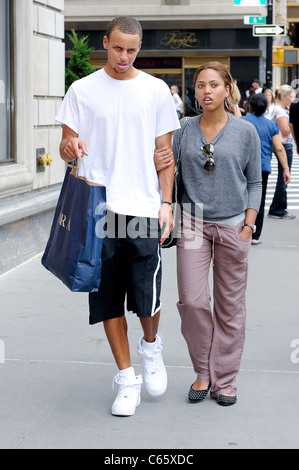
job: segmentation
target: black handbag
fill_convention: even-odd
[[[174,225],[169,235],[160,247],[164,248],[169,248],[176,245],[178,235],[180,231],[181,221],[181,202],[184,190],[184,187],[181,170],[181,146],[182,138],[190,117],[186,117],[183,122],[180,133],[179,143],[178,156],[175,168],[174,182],[173,193],[173,205],[172,203]]]

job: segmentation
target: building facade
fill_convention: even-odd
[[[244,25],[244,15],[252,14],[264,16],[268,13],[265,6],[246,7],[234,6],[233,0],[211,0],[207,1],[197,0],[141,0],[135,3],[131,0],[111,1],[91,0],[84,3],[78,0],[65,0],[65,19],[66,31],[74,29],[80,34],[89,36],[89,43],[94,49],[91,55],[91,62],[94,67],[100,68],[104,65],[106,56],[102,45],[102,41],[108,21],[115,16],[133,14],[142,24],[144,36],[141,50],[134,66],[165,80],[170,85],[179,85],[185,108],[185,114],[192,114],[194,110],[194,98],[192,80],[194,72],[199,65],[209,60],[219,60],[229,67],[233,76],[238,80],[238,86],[242,92],[249,88],[252,79],[258,77],[264,82],[265,76],[266,42],[264,38],[260,39],[252,36],[252,26]],[[70,50],[71,44],[66,40],[66,51]]]
[[[244,25],[244,15],[267,16],[267,6],[235,6],[232,0],[121,0],[0,0],[0,241],[0,274],[42,251],[48,238],[51,221],[65,171],[65,163],[59,158],[59,145],[61,137],[61,126],[53,120],[64,93],[65,56],[69,56],[70,45],[64,32],[74,29],[81,34],[88,34],[90,44],[94,49],[91,55],[91,63],[98,69],[106,63],[106,53],[102,46],[102,39],[108,23],[113,17],[121,15],[133,15],[140,20],[144,31],[143,45],[136,62],[137,67],[165,80],[169,85],[177,83],[183,96],[186,114],[194,113],[192,82],[193,73],[200,64],[208,60],[218,60],[228,65],[242,92],[248,88],[253,78],[260,78],[262,83],[265,79],[266,39],[253,37],[251,25]],[[291,14],[293,41],[295,45],[299,6],[299,2],[288,2]],[[273,0],[274,7],[283,16],[283,4],[286,0]]]
[[[64,94],[64,68],[65,61],[64,30],[64,0],[1,0],[0,5],[0,198],[0,274],[29,258],[43,249],[49,232],[49,225],[59,192],[59,188],[66,166],[59,157],[58,147],[61,136],[61,128],[54,120],[55,112]]]

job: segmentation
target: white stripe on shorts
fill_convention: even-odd
[[[161,306],[161,303],[157,309],[155,308],[156,304],[157,297],[156,280],[157,274],[160,268],[161,264],[160,246],[158,244],[158,261],[157,265],[153,278],[153,299],[151,313],[151,317],[152,317],[160,310]]]

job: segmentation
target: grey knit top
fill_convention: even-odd
[[[206,173],[203,168],[207,157],[200,148],[207,142],[200,128],[199,123],[201,116],[190,118],[182,138],[181,155],[181,170],[185,189],[182,203],[199,203],[203,205],[203,221],[220,222],[239,215],[249,208],[259,210],[262,190],[261,173],[261,146],[259,137],[253,125],[239,117],[234,116],[228,113],[228,120],[226,124],[212,142],[214,147],[215,170],[211,173]],[[177,160],[180,130],[176,130],[174,135],[173,144],[174,156]]]

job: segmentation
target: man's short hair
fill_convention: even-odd
[[[108,39],[110,38],[111,34],[114,30],[118,30],[125,34],[133,34],[131,35],[139,34],[141,41],[142,39],[142,28],[138,20],[133,17],[121,16],[122,17],[117,17],[112,20],[108,25],[106,33],[106,35]]]

